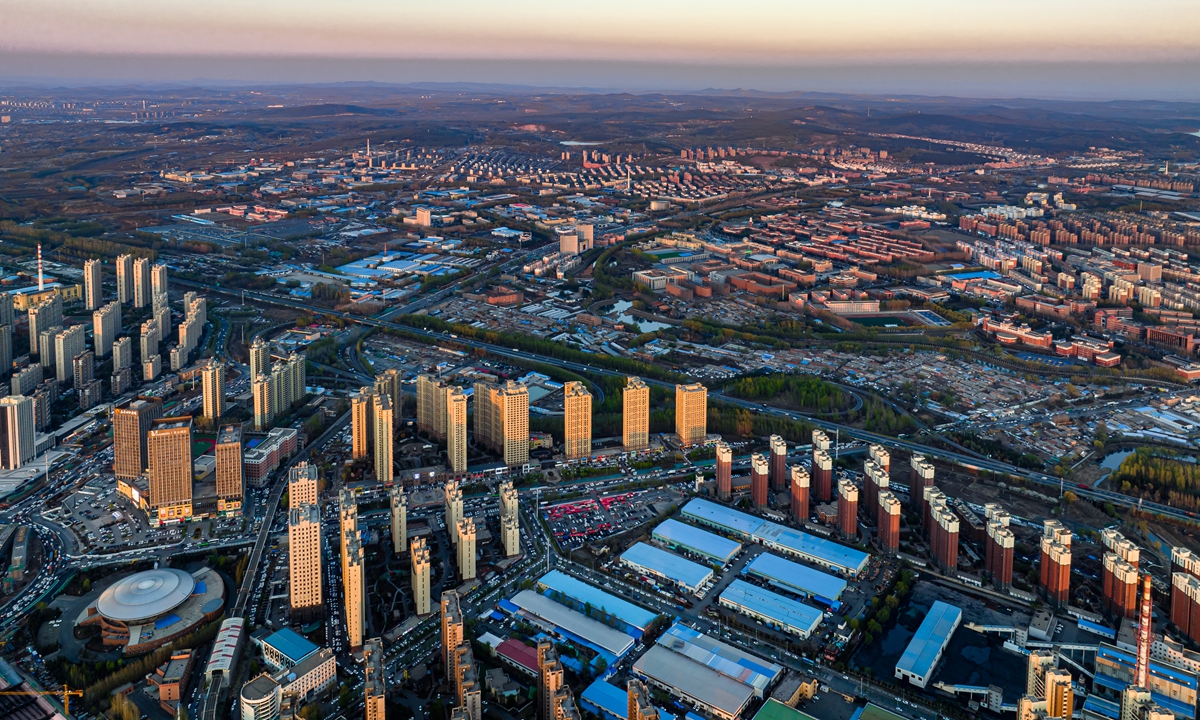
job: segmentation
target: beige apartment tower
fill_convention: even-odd
[[[368,388],[362,388],[359,392],[351,397],[352,453],[352,459],[362,459],[368,457],[370,451],[372,428],[371,414],[373,403],[373,395]]]
[[[321,539],[321,521],[319,507],[313,504],[294,507],[290,510],[288,531],[289,547],[289,593],[291,614],[294,619],[304,622],[320,616],[323,610]]]
[[[455,590],[443,591],[440,599],[441,621],[441,637],[444,673],[447,681],[454,685],[454,651],[464,640],[464,621],[460,603],[460,598]]]
[[[192,449],[192,417],[175,417],[152,421],[147,437],[147,449],[149,506],[156,516],[158,525],[164,522],[182,521],[190,517],[192,512],[192,492],[193,472]]]
[[[249,355],[250,377],[255,378],[261,375],[269,375],[271,367],[270,352],[270,347],[263,338],[260,336],[254,338],[251,345]]]
[[[374,427],[375,445],[374,451],[376,479],[384,485],[389,485],[393,482],[394,474],[393,447],[393,410],[390,397],[386,395],[377,394],[373,396],[372,419]]]
[[[384,662],[382,641],[378,638],[373,638],[366,641],[363,646],[364,672],[364,714],[365,720],[386,720],[386,693],[387,681]]]
[[[496,395],[497,405],[494,409],[494,420],[499,420],[498,444],[503,454],[504,464],[511,468],[523,466],[529,462],[529,397],[527,388],[521,384],[509,381],[505,384]]]
[[[343,560],[343,586],[345,618],[347,629],[347,640],[352,652],[360,649],[363,643],[366,623],[365,557],[359,534],[355,531],[348,534],[345,543],[346,550]]]
[[[415,614],[420,617],[426,617],[431,611],[430,564],[430,553],[425,538],[419,537],[413,540],[410,546],[411,574],[411,584]]]
[[[495,448],[496,444],[493,434],[493,427],[495,423],[495,397],[499,390],[499,386],[493,383],[480,380],[474,383],[474,419],[473,424],[474,442],[477,447]]]
[[[241,425],[225,425],[218,433],[215,446],[215,461],[216,488],[218,499],[218,513],[223,516],[241,514],[244,497],[244,481]]]
[[[251,383],[252,389],[254,426],[257,431],[262,432],[268,430],[274,421],[274,406],[272,394],[272,385],[271,378],[266,375],[258,375]]]
[[[649,688],[642,682],[634,677],[627,681],[627,720],[658,720],[659,716],[657,708],[653,705]]]
[[[141,308],[150,304],[151,298],[151,290],[150,263],[147,258],[138,258],[133,261],[133,295],[135,308]]]
[[[698,383],[683,385],[676,385],[676,405],[675,410],[676,432],[681,444],[688,446],[704,444],[707,436],[706,422],[707,414],[707,389]]]
[[[451,386],[445,389],[445,404],[446,426],[445,436],[447,443],[447,464],[450,471],[456,474],[467,472],[467,450],[468,443],[467,420],[467,398],[462,389],[456,386]]]
[[[116,260],[115,264],[117,291],[118,303],[125,304],[133,301],[133,258],[129,255],[120,255]]]
[[[650,392],[649,387],[638,377],[629,377],[623,390],[623,402],[622,431],[623,445],[626,451],[635,451],[649,448],[649,426]]]
[[[520,553],[520,538],[519,521],[517,517],[513,516],[501,517],[501,536],[503,550],[506,557],[514,557]]]
[[[111,353],[113,344],[121,328],[121,305],[114,302],[93,310],[93,347],[97,356],[104,357]]]
[[[225,405],[225,366],[220,360],[212,359],[205,365],[201,371],[203,402],[203,417],[215,426],[224,413]]]
[[[389,490],[391,530],[393,541],[393,553],[398,556],[407,549],[407,500],[402,484],[395,484]]]
[[[84,306],[86,310],[93,311],[99,308],[102,303],[101,276],[101,264],[99,260],[93,259],[85,262],[83,275],[84,279]]]
[[[458,526],[458,522],[464,517],[463,510],[463,495],[458,482],[454,480],[448,480],[444,487],[444,520],[447,532],[452,542],[457,543],[457,535],[455,530]]]
[[[505,480],[501,481],[498,487],[500,517],[517,517],[519,512],[519,497],[517,491],[513,485],[511,480]]]
[[[397,369],[391,368],[376,376],[374,389],[376,393],[385,394],[390,398],[394,413],[394,419],[398,421],[402,408],[402,376]]]
[[[318,477],[318,468],[305,461],[301,461],[289,469],[288,488],[288,495],[289,509],[309,504],[319,505],[318,496],[319,492]]]
[[[582,382],[572,381],[564,384],[564,454],[567,459],[585,459],[590,457],[592,449],[592,396]]]
[[[446,391],[449,387],[433,375],[428,373],[420,373],[416,381],[417,401],[417,422],[418,430],[436,439],[444,439],[446,432]]]
[[[139,398],[122,407],[113,409],[114,449],[113,471],[116,478],[131,479],[139,477],[147,467],[147,436],[152,422],[162,417],[162,402],[157,399],[145,399]]]
[[[457,543],[458,567],[460,574],[460,578],[463,582],[474,580],[476,576],[476,527],[473,518],[466,517],[458,521],[457,530]]]

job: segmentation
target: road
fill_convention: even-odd
[[[280,500],[287,483],[282,479],[295,464],[308,459],[313,449],[322,447],[343,428],[349,423],[351,415],[348,411],[323,432],[317,439],[295,455],[275,473],[274,485],[263,516],[262,524],[243,579],[232,613],[236,616],[245,616],[246,604],[253,591],[257,589],[258,566],[265,548],[269,540]]]
[[[850,438],[902,449],[975,469],[1020,477],[1037,484],[1056,489],[1064,486],[1061,478],[1021,468],[999,461],[880,434],[808,416],[802,413],[779,409],[760,403],[723,396],[724,402],[756,412],[802,421],[824,430],[844,434]],[[385,328],[420,336],[432,341],[446,341],[486,351],[497,356],[515,360],[532,360],[544,362],[578,372],[624,377],[623,373],[582,363],[539,355],[468,338],[451,338],[446,334],[411,327],[380,319],[330,311],[322,311],[327,315],[368,326]],[[1078,486],[1070,488],[1077,496],[1101,502],[1110,502],[1119,507],[1131,508],[1173,520],[1195,521],[1196,515],[1159,503],[1146,501],[1116,492]],[[251,299],[301,310],[312,311],[309,307],[290,298],[270,293],[245,291]],[[189,281],[178,281],[185,285],[202,288],[212,292],[239,296],[241,292]],[[646,383],[672,389],[674,384],[643,378]]]

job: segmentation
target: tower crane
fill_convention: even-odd
[[[70,697],[83,697],[83,691],[79,690],[71,690],[65,684],[61,690],[47,691],[38,691],[30,689],[24,690],[6,690],[0,691],[0,696],[57,696],[61,698],[63,706],[64,714],[70,716],[69,707]]]

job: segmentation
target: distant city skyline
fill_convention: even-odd
[[[223,0],[197,5],[164,5],[146,0],[17,2],[0,0],[0,81],[9,84],[132,82],[300,83],[356,81],[413,82],[474,82],[609,89],[694,91],[709,88],[749,88],[772,91],[827,91],[1044,97],[1200,99],[1194,78],[1200,66],[1200,5],[1176,0],[1148,0],[1137,7],[1102,0],[1043,3],[1019,0],[1003,4],[865,0],[852,6],[759,0],[736,5],[669,0],[647,3],[618,0],[585,9],[541,0],[518,0],[504,5],[474,1],[418,4],[360,0],[337,4],[308,1],[237,4]]]

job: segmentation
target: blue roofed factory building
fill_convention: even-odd
[[[847,588],[847,582],[835,576],[794,562],[770,553],[762,553],[745,567],[744,572],[774,585],[787,592],[807,597],[822,598],[826,605],[839,600]]]
[[[681,511],[684,518],[734,536],[753,541],[780,552],[827,568],[847,577],[856,577],[867,568],[869,557],[867,553],[729,508],[707,500],[697,498],[690,501]]]
[[[621,561],[637,572],[663,580],[692,592],[713,577],[712,569],[651,545],[639,542],[633,545],[621,555]]]
[[[941,601],[935,601],[895,666],[895,677],[908,682],[923,689],[927,686],[953,634],[961,622],[963,612],[960,608]]]
[[[262,642],[262,651],[264,660],[271,669],[277,671],[296,666],[305,659],[319,650],[318,646],[289,628],[284,628],[266,637]]]
[[[615,686],[599,678],[586,688],[580,695],[581,706],[585,709],[598,715],[606,720],[628,720],[628,691]],[[673,713],[660,709],[660,718],[667,718],[672,717]]]
[[[749,617],[759,620],[784,632],[806,639],[818,628],[823,616],[821,611],[791,599],[738,579],[732,582],[719,597],[719,604]]]
[[[549,597],[585,614],[590,609],[604,613],[622,623],[630,634],[638,639],[655,618],[656,614],[618,597],[612,595],[558,570],[553,570],[540,577],[536,587]]]
[[[1157,662],[1152,659],[1149,664],[1148,672],[1149,688],[1153,702],[1169,710],[1178,717],[1194,718],[1196,714],[1198,682],[1197,675],[1184,669]],[[1125,688],[1133,682],[1136,660],[1134,654],[1103,642],[1098,647],[1095,663],[1095,674],[1094,685],[1099,696],[1118,701]]]
[[[729,563],[741,549],[742,545],[738,542],[673,519],[668,519],[653,530],[652,539],[674,550],[679,550],[703,557],[723,566]]]
[[[784,674],[784,667],[750,654],[681,623],[677,622],[657,639],[657,643],[719,673],[749,686],[753,689],[756,697],[763,698],[768,690]]]

